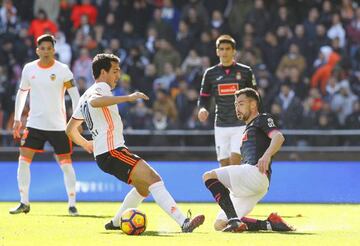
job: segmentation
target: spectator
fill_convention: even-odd
[[[360,70],[360,5],[356,10],[355,17],[347,26],[346,28],[347,34],[350,50],[350,56],[352,59],[353,64],[352,65],[353,69],[355,69]]]
[[[288,76],[290,72],[290,68],[295,67],[298,71],[301,76],[304,72],[306,67],[306,62],[304,57],[300,54],[299,47],[295,44],[294,43],[290,45],[287,55],[286,53],[281,59],[276,71],[276,75],[280,78],[282,78]]]
[[[34,17],[38,13],[40,9],[44,11],[45,12],[47,16],[51,21],[56,23],[57,19],[59,15],[60,5],[60,1],[58,0],[35,0],[34,3],[34,11],[33,9]]]
[[[37,14],[37,18],[32,21],[29,28],[29,35],[33,36],[35,41],[36,41],[39,36],[46,33],[53,34],[57,33],[58,29],[55,23],[49,19],[48,18],[46,13],[44,10],[40,9]]]
[[[192,49],[188,54],[183,62],[181,66],[181,69],[184,74],[189,74],[193,73],[194,70],[200,67],[201,67],[201,59],[195,50]]]
[[[166,72],[164,70],[165,64],[165,63],[169,63],[171,64],[173,68],[177,68],[180,64],[181,60],[181,58],[178,52],[172,46],[170,42],[164,39],[161,39],[159,45],[159,49],[156,53],[154,57],[154,63],[156,67],[158,74],[158,75],[162,75]]]
[[[136,129],[147,129],[149,128],[151,124],[152,116],[151,110],[147,107],[143,100],[137,100],[134,107],[131,108],[130,111],[128,119],[128,123],[129,127],[127,128]]]
[[[265,36],[265,38],[262,44],[261,43],[262,56],[264,61],[268,68],[271,73],[274,73],[280,61],[282,53],[282,51],[277,38],[275,34],[271,32],[267,32]]]
[[[339,38],[341,48],[345,47],[346,43],[346,34],[341,22],[340,15],[336,13],[335,12],[332,16],[332,24],[327,33],[328,38],[332,39]]]
[[[353,104],[357,99],[358,101],[358,97],[353,94],[352,95],[348,81],[344,81],[340,82],[340,92],[334,96],[333,100],[331,102],[331,107],[333,111],[337,114],[339,122],[342,127],[345,127],[345,123],[346,117],[352,113]]]
[[[174,69],[171,63],[165,63],[164,66],[164,74],[156,79],[155,79],[153,83],[153,87],[154,91],[157,91],[158,89],[162,89],[168,92],[170,91],[170,88],[171,84],[175,82],[176,76]]]
[[[179,127],[182,128],[186,128],[186,125],[192,113],[196,107],[197,103],[198,94],[197,91],[192,88],[189,89],[187,83],[184,79],[179,82],[178,88],[179,86],[179,92],[176,97],[175,100],[176,105],[178,113],[178,120],[180,124]]]
[[[254,25],[254,29],[256,30],[256,35],[260,36],[264,36],[269,24],[269,13],[265,8],[264,1],[262,0],[255,0],[253,9],[252,9],[247,13],[246,18],[246,22],[248,22]]]
[[[281,107],[281,111],[280,118],[282,122],[282,127],[286,129],[294,129],[298,128],[298,122],[301,122],[301,120],[303,109],[302,105],[299,99],[295,96],[295,92],[291,89],[291,85],[287,83],[285,83],[281,85],[280,92],[279,96],[275,99],[275,102]]]
[[[329,79],[334,68],[341,58],[340,57],[336,52],[332,52],[329,56],[328,61],[322,66],[317,69],[313,75],[311,79],[311,87],[321,88],[320,89],[322,94],[325,95],[326,91],[325,92],[326,85]]]
[[[162,20],[163,20],[171,25],[173,30],[174,30],[176,34],[178,30],[178,26],[180,19],[180,12],[174,5],[172,0],[163,0],[163,5],[161,9],[161,16]]]
[[[182,60],[188,55],[189,51],[193,45],[194,40],[190,32],[189,33],[189,28],[185,21],[180,21],[179,24],[179,30],[177,34],[176,35],[176,48],[179,52]]]
[[[327,29],[331,26],[332,20],[332,15],[334,11],[333,8],[331,1],[327,0],[326,0],[322,2],[322,8],[320,13],[319,22],[320,23],[325,26],[326,30]]]
[[[63,63],[68,64],[66,65],[70,66],[72,55],[71,49],[70,45],[66,42],[66,38],[63,32],[57,32],[56,35],[56,39],[57,41],[55,45],[55,51],[58,56],[58,60]]]
[[[92,73],[92,60],[89,54],[89,52],[86,48],[82,48],[80,51],[80,57],[76,59],[72,68],[75,80],[76,80],[81,77],[85,78],[86,82],[88,83],[87,86],[88,87],[93,84],[93,80],[94,80]]]
[[[169,96],[167,91],[163,89],[160,89],[156,90],[156,98],[153,104],[153,108],[154,114],[155,116],[155,112],[159,111],[165,115],[170,121],[174,125],[177,121],[178,113],[174,102]],[[160,117],[164,123],[168,121],[161,117]],[[158,119],[156,115],[154,119]]]
[[[98,12],[96,8],[91,4],[91,0],[81,0],[81,4],[78,4],[73,7],[71,15],[71,19],[73,23],[73,27],[76,29],[80,26],[81,22],[81,19],[83,15],[87,16],[90,25],[95,25],[96,23]]]

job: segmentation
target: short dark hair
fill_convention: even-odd
[[[97,79],[100,75],[102,69],[104,69],[107,73],[111,68],[111,62],[121,63],[120,62],[120,58],[113,54],[101,53],[102,54],[97,54],[94,58],[92,62],[92,67],[94,78]]]
[[[37,46],[38,46],[43,42],[51,42],[53,46],[55,45],[56,41],[55,37],[53,35],[49,34],[44,34],[40,36],[37,39]]]
[[[227,43],[231,44],[232,48],[234,48],[235,50],[236,45],[236,41],[229,35],[222,35],[218,37],[216,41],[216,48],[219,48],[219,45],[223,43]]]
[[[245,89],[237,90],[235,93],[235,98],[238,98],[240,95],[245,94],[246,96],[247,97],[255,100],[257,104],[257,108],[260,112],[260,98],[259,94],[255,89],[251,88],[243,88]]]

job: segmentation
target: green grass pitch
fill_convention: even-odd
[[[138,208],[147,214],[148,226],[146,232],[140,236],[128,236],[119,231],[108,231],[104,230],[104,224],[110,220],[119,207],[120,203],[78,203],[78,208],[81,215],[77,217],[71,217],[67,215],[67,203],[31,203],[31,210],[29,214],[10,215],[7,210],[18,203],[1,202],[0,207],[0,245],[34,245],[38,246],[47,245],[94,245],[98,246],[105,245],[114,245],[118,246],[129,245],[135,246],[140,245],[158,246],[163,245],[236,245],[240,246],[245,245],[255,246],[260,245],[317,245],[321,246],[338,245],[360,245],[360,205],[306,204],[258,204],[251,214],[252,217],[263,219],[271,212],[278,212],[290,224],[297,228],[297,231],[289,233],[263,232],[246,232],[238,234],[215,232],[212,225],[219,208],[214,204],[208,203],[180,203],[180,207],[185,213],[190,207],[193,214],[205,213],[206,218],[205,223],[191,234],[180,233],[180,227],[154,203],[144,203]]]

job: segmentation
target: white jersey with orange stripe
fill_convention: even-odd
[[[78,105],[72,117],[79,120],[85,120],[89,130],[91,131],[94,142],[94,156],[96,156],[123,146],[125,143],[123,135],[123,124],[119,114],[117,105],[113,105],[105,107],[99,107],[95,108],[90,105],[89,101],[91,98],[105,96],[113,96],[110,86],[104,82],[97,82],[92,85],[81,97]]]
[[[38,64],[39,60],[35,60],[35,61],[28,63],[24,66],[19,89],[23,91],[30,90],[30,111],[28,117],[26,126],[42,130],[57,131],[64,131],[66,127],[66,115],[64,95],[66,90],[65,83],[73,83],[73,75],[67,65],[57,61],[50,67],[42,67]]]

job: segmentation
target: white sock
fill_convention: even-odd
[[[121,206],[112,220],[114,226],[119,226],[120,224],[120,220],[121,216],[126,209],[133,208],[137,208],[141,202],[146,198],[141,195],[140,195],[136,189],[137,188],[132,188],[134,189],[130,190],[124,199],[122,204]]]
[[[181,226],[182,226],[186,218],[184,215],[177,206],[176,202],[170,194],[165,187],[163,182],[159,181],[149,186],[149,190],[157,204],[169,215]]]
[[[66,189],[66,190],[68,197],[68,206],[71,207],[76,205],[76,192],[75,188],[76,184],[76,177],[74,169],[72,165],[73,164],[64,164],[60,166],[63,172],[64,178],[64,182]]]
[[[21,202],[22,203],[28,205],[29,203],[29,190],[31,177],[30,170],[30,163],[20,158],[19,159],[17,174],[18,186],[20,194]]]

